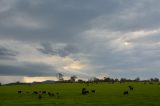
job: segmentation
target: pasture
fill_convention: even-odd
[[[0,106],[160,106],[160,85],[158,85],[158,83],[149,84],[149,83],[145,84],[141,82],[134,82],[118,83],[118,82],[113,84],[109,83],[105,83],[91,84],[90,83],[88,87],[87,84],[73,83],[68,83],[48,84],[27,85],[22,85],[4,86],[0,86]],[[42,94],[42,99],[39,100],[37,95],[32,93],[34,92],[32,91],[45,91],[54,92],[58,92],[59,93],[59,97],[50,97],[46,94]],[[86,95],[82,95],[81,92],[84,87],[89,91],[93,90],[97,91],[94,93],[90,92]],[[128,87],[129,85],[133,86],[134,90],[131,91]],[[124,91],[128,91],[128,94],[126,95],[123,94]],[[22,93],[18,94],[17,91],[18,91],[22,89]]]

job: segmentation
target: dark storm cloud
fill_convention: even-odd
[[[159,21],[154,21],[157,20],[158,20],[160,16],[159,5],[160,2],[157,0],[149,1],[151,0],[137,0],[133,1],[127,0],[120,0],[118,4],[121,8],[115,8],[120,10],[117,11],[119,12],[113,12],[112,14],[105,12],[103,14],[99,15],[95,21],[93,21],[93,25],[97,26],[97,28],[99,28],[116,31],[125,32],[135,31],[142,30],[152,30],[158,28],[159,28]]]
[[[40,63],[25,63],[27,62],[15,65],[0,65],[0,75],[9,75],[24,76],[53,76],[58,72],[51,66],[46,64]]]
[[[119,31],[129,31],[149,29],[157,28],[160,24],[159,21],[154,22],[159,18],[159,0],[148,1],[142,0],[141,1],[137,0],[133,1],[127,0],[103,0],[99,1],[95,0],[90,1],[88,0],[75,1],[71,0],[67,1],[54,1],[48,0],[44,1],[40,0],[41,1],[30,0],[26,1],[16,0],[15,3],[10,3],[10,8],[4,12],[0,12],[0,33],[2,38],[7,38],[14,39],[40,41],[47,40],[51,40],[57,42],[76,42],[82,38],[78,34],[84,31],[90,29],[90,21],[97,19],[92,23],[95,23],[97,27],[100,27],[112,30]]]
[[[0,59],[14,59],[14,58],[17,54],[17,53],[4,47],[0,47]]]
[[[44,54],[51,55],[56,55],[57,53],[57,51],[53,50],[53,46],[52,48],[51,44],[47,43],[43,43],[42,46],[44,48],[38,48],[37,50]]]
[[[107,0],[99,1],[95,0],[91,1],[83,1],[85,0],[79,1],[53,1],[49,0],[43,1],[37,1],[39,2],[32,0],[24,1],[18,0],[8,11],[0,13],[1,14],[0,21],[1,25],[0,26],[1,37],[6,38],[25,40],[36,40],[40,41],[44,40],[48,40],[64,42],[74,42],[80,39],[79,34],[78,34],[91,27],[88,24],[91,20],[95,18],[104,14],[112,15],[118,13],[120,9],[121,10],[123,11],[128,5],[124,6],[124,4],[115,0],[111,1],[105,1]],[[36,4],[37,2],[37,5],[33,5]]]
[[[37,50],[44,54],[49,55],[57,55],[62,57],[69,56],[70,55],[78,52],[78,50],[75,46],[71,45],[67,45],[60,47],[56,46],[58,47],[54,46],[53,46],[49,43],[43,43],[42,46],[42,48],[38,48]]]

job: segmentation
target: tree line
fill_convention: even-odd
[[[138,77],[134,79],[123,78],[117,79],[119,78],[115,78],[105,77],[101,78],[93,77],[88,79],[87,81],[82,79],[77,79],[79,78],[75,75],[69,76],[71,77],[67,80],[64,79],[64,75],[62,73],[58,73],[56,77],[57,77],[58,81],[55,81],[55,83],[73,83],[77,82],[75,83],[91,82],[112,82],[110,83],[118,82],[122,83],[125,82],[159,82],[160,80],[160,79],[155,77],[156,78],[151,78],[147,80],[142,80]],[[19,82],[8,83],[10,84],[4,84],[7,85],[17,85],[32,84],[36,84],[33,82],[34,83],[29,83],[21,82],[17,81]],[[0,82],[0,86],[2,85]]]
[[[104,77],[100,79],[101,78],[93,77],[91,78],[89,78],[87,82],[155,82],[159,82],[160,81],[159,78],[154,77],[156,78],[151,78],[147,80],[142,80],[138,77],[134,79],[122,78],[119,79],[117,78]],[[87,81],[85,81],[82,79],[77,79],[79,78],[75,75],[71,76],[69,80],[64,80],[63,75],[64,74],[59,73],[60,76],[56,77],[58,78],[58,82],[67,82],[65,83],[70,82],[85,82]]]

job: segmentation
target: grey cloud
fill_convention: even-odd
[[[17,53],[4,47],[0,47],[0,59],[14,59],[14,58],[17,54]]]
[[[44,54],[49,55],[57,55],[62,57],[69,56],[70,55],[78,52],[78,48],[75,47],[75,46],[67,44],[67,45],[61,47],[54,45],[49,44],[51,43],[43,43],[42,46],[42,48],[38,48],[37,50]]]
[[[94,20],[93,21],[93,26],[96,26],[97,28],[106,29],[114,31],[128,32],[132,31],[145,30],[150,30],[154,29],[159,28],[159,21],[155,21],[155,20],[159,19],[159,13],[160,15],[159,6],[159,2],[158,0],[148,1],[144,0],[136,1],[131,1],[127,0],[127,3],[126,1],[122,1],[120,2],[124,4],[125,9],[122,9],[120,8],[119,12],[114,13],[110,15],[110,14],[105,13],[101,15]]]
[[[49,65],[41,63],[26,63],[25,61],[25,63],[14,65],[2,65],[1,63],[0,68],[0,75],[6,75],[21,76],[54,76],[57,72],[57,70],[53,67]]]
[[[149,77],[149,74],[153,76],[158,73],[159,63],[160,63],[159,58],[159,33],[134,39],[130,39],[130,35],[124,35],[129,32],[140,31],[151,31],[159,28],[160,26],[159,20],[160,16],[160,11],[159,7],[160,1],[158,0],[100,0],[102,1],[94,0],[81,0],[77,1],[71,0],[44,0],[29,0],[25,1],[20,0],[16,0],[12,3],[8,0],[7,8],[0,12],[0,39],[8,39],[20,41],[24,43],[34,43],[38,44],[41,43],[41,47],[35,49],[47,56],[53,55],[57,55],[63,57],[73,55],[79,59],[83,58],[87,60],[88,64],[93,68],[85,72],[88,73],[94,73],[96,74],[105,72],[118,77],[124,76],[137,77],[139,74],[143,76]],[[9,65],[1,65],[2,71],[0,68],[1,74],[22,75],[48,75],[52,73],[50,66],[42,64],[26,64],[23,66],[19,65],[15,66]],[[125,37],[123,36],[128,37],[127,41],[128,41],[134,45],[132,49],[116,50],[121,45],[118,43],[113,46],[114,40]],[[15,54],[8,50],[2,48],[0,51],[0,58],[9,57],[15,57]],[[103,35],[105,36],[101,36],[101,33],[91,35],[83,33],[94,30],[107,31],[111,32]],[[117,32],[119,33],[115,35],[111,33]],[[39,72],[40,68],[47,71],[40,71]],[[62,46],[58,46],[58,44],[65,44]],[[35,71],[26,71],[28,70],[37,70]],[[43,42],[52,42],[50,43],[42,43]]]
[[[34,40],[40,41],[47,40],[51,40],[55,42],[75,42],[81,39],[80,35],[78,34],[90,28],[89,22],[93,19],[104,14],[110,14],[108,15],[116,14],[120,10],[124,10],[123,3],[119,2],[115,0],[111,1],[108,1],[104,0],[100,2],[95,0],[91,1],[68,1],[52,1],[48,0],[44,2],[45,1],[38,1],[36,6],[32,5],[34,1],[35,0],[24,1],[18,0],[15,5],[13,5],[12,9],[11,9],[4,13],[1,13],[0,22],[1,23],[0,28],[0,33],[2,38],[6,38],[7,37],[11,39],[28,40]],[[44,28],[36,29],[32,28],[32,19],[34,24],[35,21],[39,26],[44,24]],[[21,23],[21,24],[24,22],[29,22],[25,24],[31,23],[30,24],[30,28],[20,25],[18,24]],[[21,22],[14,20],[20,18],[22,21]],[[38,2],[43,2],[39,4],[38,3]],[[101,4],[99,5],[96,4]]]
[[[51,55],[56,55],[57,53],[58,52],[54,51],[51,45],[52,44],[47,43],[43,43],[42,46],[42,48],[37,48],[37,50],[44,54]]]

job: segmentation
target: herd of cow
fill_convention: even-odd
[[[129,91],[124,91],[123,93],[124,95],[128,95]],[[133,86],[130,86],[129,84],[128,88],[132,91],[133,90]]]
[[[42,95],[47,94],[48,94],[49,97],[54,97],[59,98],[59,93],[57,91],[56,93],[44,91],[33,91],[33,93],[31,93],[37,95],[39,100],[43,99],[42,98]],[[89,90],[85,89],[87,88],[82,88],[82,95],[86,95],[89,94]],[[20,90],[19,89],[18,94],[22,94],[24,92]],[[97,92],[95,90],[91,90],[92,94],[93,93]],[[28,93],[30,92],[25,92]]]
[[[39,100],[42,99],[42,95],[47,94],[48,94],[49,97],[54,97],[59,98],[59,92],[54,93],[54,92],[40,91],[33,91],[32,95],[33,94],[36,94],[37,95]],[[89,93],[89,90],[85,89],[87,88],[82,88],[81,93],[82,95],[86,95],[89,94],[91,92],[92,93],[96,93],[96,90],[92,90],[94,89],[90,90],[90,91]],[[130,90],[131,91],[133,91],[134,87],[130,85],[128,87],[129,89],[123,92],[123,95],[128,95],[129,93],[129,91]],[[19,90],[21,91],[18,91],[18,94],[20,94],[24,91]],[[89,86],[89,83],[87,83],[87,86]],[[150,83],[148,84],[152,84],[154,83]],[[158,84],[159,86],[160,84],[160,83]],[[148,83],[143,83],[146,84]],[[28,93],[29,93],[29,92],[28,91]]]
[[[84,95],[89,94],[89,90],[85,89],[87,88],[82,88],[82,95]],[[95,90],[91,90],[92,94],[93,93],[97,92]]]
[[[56,93],[44,91],[33,91],[33,95],[34,94],[38,95],[38,99],[41,100],[42,98],[43,93],[44,94],[48,94],[49,97],[54,97],[59,98],[59,94],[57,91]],[[85,89],[87,88],[82,88],[82,93],[81,91],[82,95],[86,95],[89,94],[89,90]],[[124,95],[128,95],[128,91],[124,91],[123,93]],[[91,93],[96,93],[96,90],[91,90]],[[133,87],[131,86],[127,86],[131,89],[129,90],[133,90]],[[18,94],[20,94],[24,91],[19,90],[21,91],[18,91]],[[27,91],[27,93],[28,93],[28,92]]]
[[[47,94],[48,94],[49,97],[54,97],[59,98],[59,92],[53,93],[54,92],[41,91],[33,91],[33,93],[31,93],[37,95],[39,100],[43,99],[42,98],[42,95]],[[20,90],[19,92],[18,90],[18,94],[20,94],[24,92]],[[27,93],[29,93],[28,91]]]
[[[134,88],[132,88],[134,87],[129,85],[128,87],[130,90],[131,91],[133,91]],[[128,95],[129,93],[129,91],[125,91],[123,93],[124,95]],[[144,84],[152,84],[150,85],[154,84],[152,82],[146,83],[148,82],[144,82]],[[157,84],[160,85],[160,83]]]

